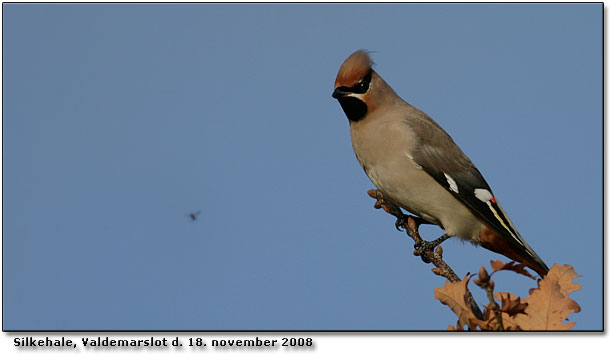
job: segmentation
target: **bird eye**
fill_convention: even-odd
[[[357,83],[355,87],[355,91],[358,93],[364,93],[368,91],[372,76],[372,71],[371,71],[366,75]]]
[[[364,94],[365,93],[369,90],[370,82],[371,84],[372,74],[372,69],[368,74],[363,77],[360,81],[352,86],[348,87],[344,86],[341,86],[336,89],[336,91],[340,91],[348,93]]]
[[[357,93],[364,93],[368,91],[369,87],[369,81],[365,80],[362,80],[355,86],[354,91]]]

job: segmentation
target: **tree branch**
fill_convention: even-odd
[[[374,207],[377,209],[382,209],[397,218],[395,225],[397,229],[401,228],[405,230],[408,236],[414,240],[416,248],[420,245],[427,243],[420,236],[418,229],[421,224],[428,224],[430,223],[421,218],[414,216],[404,214],[398,206],[383,198],[383,194],[377,190],[369,190],[368,195],[376,200]],[[437,267],[432,269],[432,273],[446,278],[451,282],[458,282],[461,280],[448,264],[442,258],[443,249],[440,245],[437,247],[422,247],[415,250],[413,255],[421,257],[423,262],[433,264]],[[483,314],[471,294],[467,289],[466,297],[466,301],[477,318],[483,320]]]

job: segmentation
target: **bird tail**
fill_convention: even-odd
[[[488,226],[480,233],[480,243],[482,247],[505,256],[513,260],[521,263],[534,270],[542,277],[548,273],[549,269],[547,265],[542,260],[524,240],[519,234],[521,241],[521,245],[511,241],[493,229]]]

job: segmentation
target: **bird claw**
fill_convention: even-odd
[[[404,215],[397,217],[397,218],[395,222],[395,227],[397,231],[401,232],[406,231],[406,227],[408,220],[408,216]]]
[[[421,256],[423,261],[430,264],[430,260],[425,255],[426,251],[431,250],[429,251],[434,251],[435,248],[450,237],[446,234],[444,234],[435,240],[431,241],[426,241],[422,240],[415,243],[414,246],[415,249],[414,254],[417,256]]]
[[[449,238],[448,234],[443,234],[442,236],[432,241],[427,241],[423,240],[415,243],[414,248],[418,250],[424,251],[429,250],[433,250],[443,242]]]
[[[428,250],[432,250],[437,246],[433,244],[435,242],[433,241],[429,241],[421,240],[423,241],[419,241],[414,244],[414,249],[415,249],[421,252],[420,253]]]
[[[425,241],[421,240],[423,241],[415,242],[414,247],[415,250],[414,253],[415,256],[420,256],[425,263],[431,263],[431,260],[425,255],[426,251],[434,248],[431,244],[431,242]]]

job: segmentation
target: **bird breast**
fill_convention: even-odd
[[[478,243],[478,235],[482,225],[471,212],[458,200],[439,184],[413,160],[411,152],[418,147],[418,141],[405,121],[400,119],[393,119],[386,115],[386,117],[368,117],[361,121],[350,124],[350,131],[353,148],[358,160],[373,183],[381,191],[385,197],[404,209],[429,221],[444,228],[449,236],[458,235],[473,242]]]

